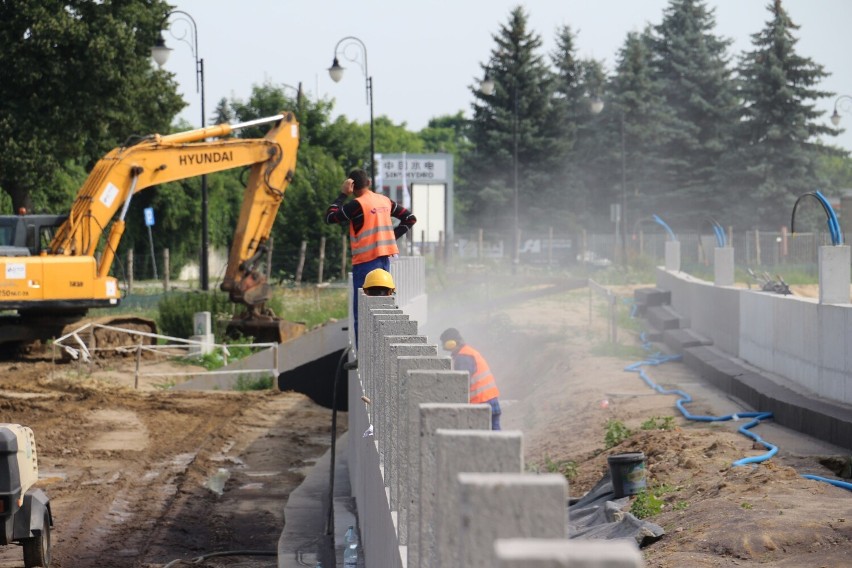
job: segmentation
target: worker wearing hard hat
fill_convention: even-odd
[[[478,351],[465,343],[458,330],[454,328],[448,328],[440,336],[443,349],[451,352],[454,370],[465,370],[469,372],[470,404],[488,403],[492,409],[492,430],[500,430],[500,420],[501,410],[498,399],[499,395],[495,380],[485,359]]]
[[[383,269],[375,269],[367,274],[363,287],[364,293],[368,296],[392,296],[395,292],[395,285],[392,275],[387,271]]]

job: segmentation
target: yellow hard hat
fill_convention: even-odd
[[[362,288],[382,287],[395,290],[395,286],[392,275],[388,271],[381,269],[375,269],[367,274]]]

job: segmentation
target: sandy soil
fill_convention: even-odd
[[[649,567],[716,566],[851,566],[852,558],[852,492],[800,477],[803,472],[831,475],[814,455],[834,455],[839,451],[771,424],[759,426],[759,434],[782,447],[780,454],[764,465],[732,468],[734,459],[764,453],[731,424],[685,422],[674,407],[675,396],[658,395],[624,367],[638,358],[607,355],[605,305],[596,299],[590,304],[588,290],[554,292],[547,284],[516,283],[524,298],[537,291],[536,299],[522,302],[494,291],[498,284],[487,276],[467,281],[450,306],[435,302],[427,333],[434,342],[443,327],[453,324],[488,357],[502,391],[504,428],[523,430],[527,469],[542,470],[562,462],[574,461],[577,473],[569,482],[571,497],[579,497],[602,477],[608,454],[642,450],[647,457],[649,484],[666,502],[661,514],[649,519],[664,527],[667,535],[643,551]],[[134,389],[133,358],[105,361],[92,369],[77,365],[54,365],[48,360],[0,364],[0,421],[26,423],[36,432],[43,487],[51,498],[57,523],[53,535],[54,566],[65,568],[151,568],[221,550],[274,550],[283,526],[283,504],[316,459],[328,449],[331,413],[298,394],[271,392],[171,392],[163,378],[146,378]],[[669,363],[646,371],[659,385],[679,385],[696,398],[689,409],[696,414],[727,414],[743,407],[707,387],[680,363]],[[260,568],[276,566],[273,557],[214,558],[194,566]],[[605,422],[615,417],[637,432],[613,449],[604,449]],[[23,566],[19,547],[0,548],[0,568]],[[673,430],[640,430],[641,424],[651,418],[672,417]],[[230,472],[221,496],[209,484],[221,467]],[[619,342],[638,346],[637,332],[619,328]],[[632,288],[616,289],[621,298],[632,298]],[[345,429],[345,414],[339,417],[338,428]]]
[[[39,456],[41,485],[50,497],[55,519],[52,566],[67,568],[135,568],[161,566],[176,559],[192,559],[215,551],[258,550],[274,553],[284,524],[283,509],[287,496],[299,484],[310,466],[329,448],[331,412],[295,393],[265,392],[180,392],[163,390],[164,378],[142,380],[137,391],[133,389],[133,358],[99,363],[90,373],[89,367],[35,361],[0,364],[0,421],[22,423],[34,428]],[[274,557],[223,557],[193,566],[275,567]],[[0,552],[0,567],[23,567],[21,549],[10,545]],[[160,372],[169,365],[157,363]],[[345,430],[345,414],[339,421]]]

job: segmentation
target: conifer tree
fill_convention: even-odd
[[[652,42],[655,76],[660,83],[667,113],[663,126],[664,136],[658,154],[665,157],[665,179],[658,195],[660,210],[656,212],[670,218],[682,217],[683,226],[695,227],[708,212],[718,210],[722,201],[716,187],[718,166],[724,152],[731,142],[736,121],[737,102],[727,51],[730,41],[714,35],[715,16],[703,0],[671,0],[661,23],[655,27]]]
[[[548,183],[541,166],[553,150],[548,127],[550,96],[552,85],[551,74],[539,50],[542,44],[541,37],[528,29],[528,16],[521,6],[512,10],[507,24],[501,26],[494,38],[496,44],[489,61],[482,69],[494,83],[495,89],[492,95],[483,94],[478,84],[471,88],[474,96],[473,117],[470,135],[475,150],[471,155],[463,174],[469,182],[459,196],[468,206],[472,223],[478,217],[500,220],[502,229],[512,229],[514,216],[515,158],[517,154],[518,205],[521,228],[526,224],[528,205],[540,188]]]
[[[771,17],[762,31],[752,35],[753,49],[742,56],[738,69],[740,94],[743,101],[741,127],[743,144],[735,154],[736,163],[737,212],[747,214],[746,222],[753,226],[762,220],[762,225],[774,228],[787,223],[794,202],[798,195],[821,188],[818,177],[819,157],[827,150],[816,142],[817,135],[835,135],[834,129],[815,121],[824,113],[815,109],[815,101],[833,94],[816,89],[819,81],[828,75],[822,66],[796,53],[797,38],[793,34],[798,28],[783,8],[781,0],[776,0],[768,6]]]

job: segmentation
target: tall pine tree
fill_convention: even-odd
[[[475,149],[467,163],[464,174],[466,180],[465,189],[459,196],[468,206],[469,222],[477,224],[480,220],[499,221],[503,229],[511,230],[514,221],[515,159],[517,155],[518,208],[521,228],[529,225],[527,212],[530,201],[538,198],[539,189],[549,182],[541,167],[553,151],[553,142],[548,125],[552,76],[539,52],[542,42],[540,37],[528,29],[528,16],[521,6],[512,10],[507,24],[502,26],[494,38],[496,45],[484,70],[494,82],[495,89],[492,95],[485,95],[477,85],[471,89],[475,98],[470,136]]]
[[[742,56],[738,69],[740,94],[743,102],[741,126],[742,144],[732,159],[737,178],[732,184],[737,188],[736,208],[731,216],[739,214],[741,223],[775,228],[787,222],[796,198],[801,194],[820,188],[817,172],[820,156],[826,149],[815,141],[818,135],[835,135],[834,129],[815,121],[824,113],[815,109],[815,100],[833,95],[815,87],[827,74],[821,66],[795,52],[797,40],[792,33],[798,29],[782,6],[781,0],[775,0],[768,7],[771,17],[762,31],[752,35],[753,49]]]
[[[717,210],[722,202],[717,185],[717,168],[726,149],[731,143],[737,117],[737,101],[726,52],[731,41],[714,36],[715,16],[702,0],[671,0],[661,23],[655,27],[652,43],[655,77],[660,83],[667,111],[662,142],[657,154],[665,157],[665,178],[660,188],[657,213],[665,217],[682,219],[681,226],[696,228],[709,211]]]

